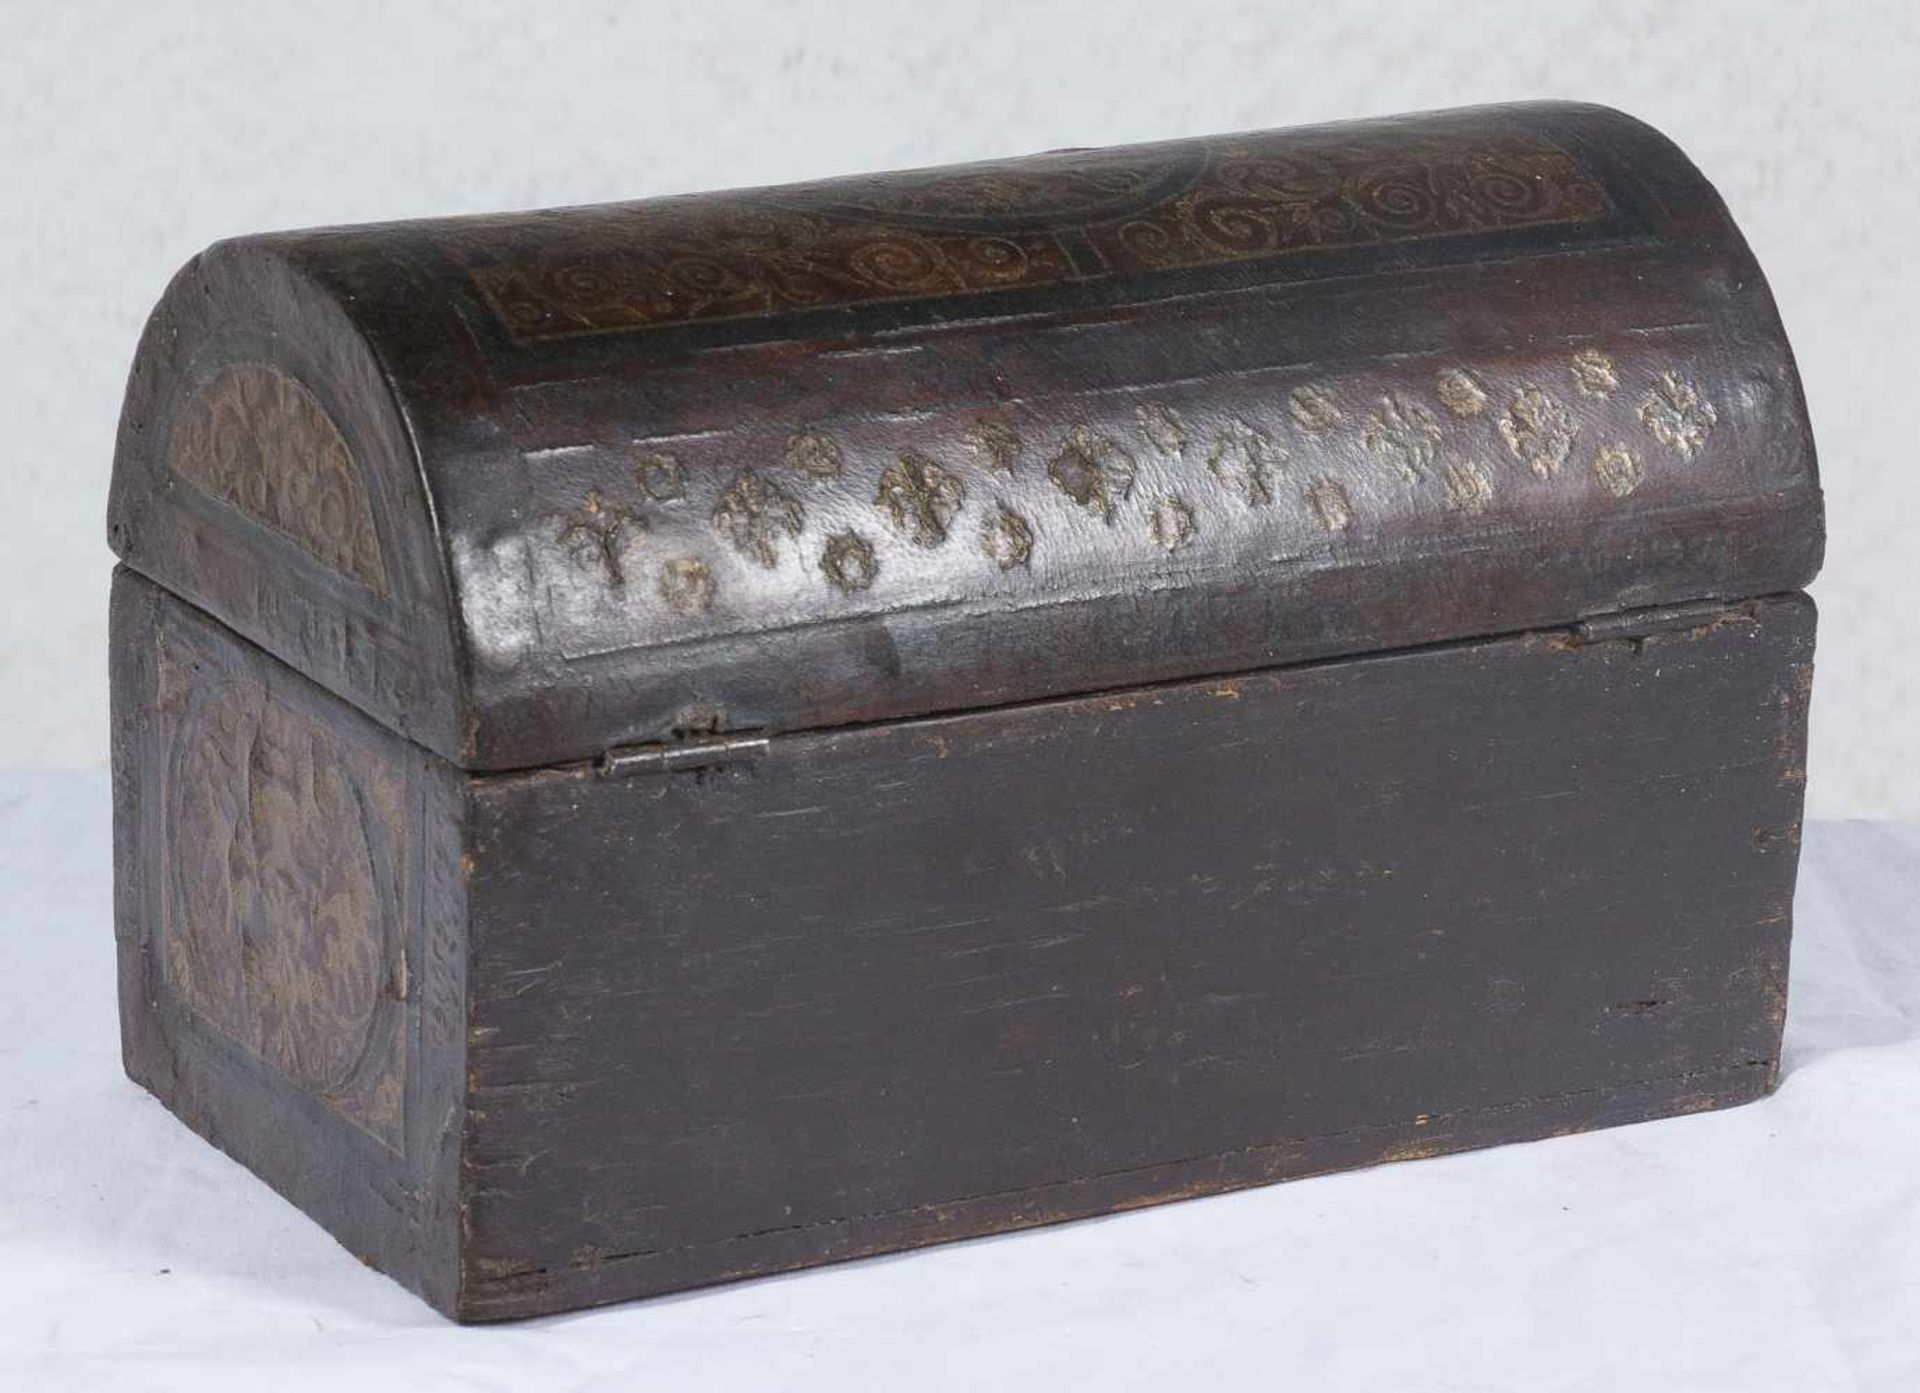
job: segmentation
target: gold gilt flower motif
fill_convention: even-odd
[[[1716,410],[1695,385],[1668,370],[1643,400],[1638,411],[1642,423],[1659,442],[1691,461],[1704,445],[1718,419]]]
[[[1136,426],[1141,436],[1150,446],[1167,455],[1179,455],[1184,451],[1187,441],[1186,425],[1181,415],[1175,408],[1162,403],[1150,402],[1137,405],[1135,412]]]
[[[1191,543],[1197,532],[1197,521],[1192,507],[1176,496],[1166,496],[1155,502],[1149,516],[1149,533],[1156,545],[1170,553],[1179,551]]]
[[[822,554],[821,567],[831,584],[844,593],[854,593],[870,588],[878,574],[878,564],[871,544],[857,533],[849,531],[836,534],[828,540]]]
[[[634,457],[634,470],[635,480],[642,493],[655,502],[665,503],[679,501],[685,497],[685,478],[683,468],[673,456],[657,452],[642,452]]]
[[[662,598],[675,613],[685,616],[693,616],[706,612],[711,606],[717,589],[710,567],[700,559],[678,558],[663,562],[659,571],[657,586]]]
[[[1033,532],[1024,518],[1002,504],[983,519],[979,540],[982,554],[1004,571],[1025,567],[1030,563],[1034,542]]]
[[[1565,462],[1571,450],[1578,427],[1572,412],[1544,390],[1527,384],[1517,392],[1499,425],[1501,435],[1516,458],[1526,463],[1535,475],[1542,479],[1553,477]]]
[[[617,587],[624,584],[623,554],[632,534],[646,530],[646,520],[628,508],[608,500],[596,489],[589,488],[579,508],[562,520],[556,539],[580,567],[598,566],[608,584]]]
[[[1341,421],[1342,414],[1333,399],[1322,388],[1309,384],[1292,389],[1288,399],[1289,413],[1295,425],[1301,430],[1310,434],[1321,434],[1331,429]]]
[[[1470,460],[1448,461],[1442,470],[1449,510],[1472,516],[1482,513],[1492,502],[1494,490],[1490,474],[1476,462]]]
[[[1453,416],[1470,419],[1483,413],[1488,404],[1488,395],[1475,378],[1465,370],[1457,367],[1443,370],[1436,376],[1435,391],[1442,404]]]
[[[916,546],[928,548],[940,546],[946,539],[952,519],[964,502],[964,487],[958,478],[924,456],[907,451],[881,475],[874,501],[896,529],[905,532]]]
[[[1318,476],[1305,489],[1303,495],[1318,525],[1325,531],[1331,533],[1345,530],[1352,522],[1353,510],[1350,498],[1345,489],[1338,481],[1326,476]]]
[[[1267,435],[1235,417],[1216,437],[1208,457],[1208,467],[1219,481],[1249,507],[1265,506],[1272,501],[1272,480],[1274,471],[1283,466],[1287,458],[1286,452],[1275,445]]]
[[[1430,409],[1418,402],[1390,393],[1383,396],[1365,423],[1363,442],[1369,453],[1394,467],[1407,483],[1418,482],[1432,465],[1442,434],[1438,419]]]
[[[974,463],[985,468],[1010,473],[1023,448],[1022,440],[1011,428],[998,421],[983,419],[973,423],[964,434],[963,441]]]
[[[1609,356],[1598,349],[1589,348],[1575,352],[1570,361],[1570,369],[1576,385],[1582,394],[1604,400],[1620,385],[1617,371]]]
[[[1111,439],[1096,433],[1084,425],[1076,425],[1071,431],[1067,442],[1049,465],[1048,473],[1055,486],[1076,503],[1111,525],[1118,504],[1130,496],[1135,476],[1135,465],[1132,456]]]
[[[788,468],[810,479],[823,480],[840,477],[843,467],[843,454],[837,442],[829,436],[814,430],[802,430],[791,435],[787,442],[784,459]]]
[[[1593,473],[1606,491],[1617,499],[1625,499],[1636,490],[1644,476],[1644,466],[1631,450],[1618,443],[1598,449],[1592,461]]]
[[[781,538],[798,539],[804,524],[804,510],[800,502],[775,483],[748,469],[743,470],[720,498],[711,517],[713,524],[739,552],[769,570],[777,565]]]

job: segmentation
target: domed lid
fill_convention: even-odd
[[[1646,126],[1604,108],[1550,104],[1488,108],[601,207],[250,237],[215,245],[182,270],[155,311],[133,367],[116,460],[109,535],[121,558],[380,719],[464,767],[497,771],[562,762],[691,731],[778,732],[924,714],[1568,623],[1618,609],[1797,589],[1820,562],[1821,501],[1798,382],[1770,295],[1719,199],[1683,155]]]

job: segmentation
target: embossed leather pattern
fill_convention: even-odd
[[[1481,129],[1469,142],[1453,138],[1441,122],[1427,134],[1386,123],[1355,124],[1107,151],[1064,152],[1010,161],[745,193],[622,205],[551,227],[533,224],[450,241],[491,308],[519,341],[636,330],[671,323],[1137,276],[1166,269],[1256,260],[1302,252],[1596,220],[1611,210],[1603,188],[1553,141],[1523,127]]]
[[[158,793],[165,843],[157,858],[168,874],[156,953],[167,986],[211,1029],[260,1058],[395,1151],[401,1150],[407,1037],[401,1004],[406,970],[398,946],[405,926],[407,842],[411,826],[405,774],[275,694],[255,674],[171,633],[157,642],[154,723],[167,747]]]
[[[377,528],[360,470],[339,430],[307,389],[275,367],[239,363],[202,388],[178,412],[170,435],[168,460],[172,473],[292,540],[322,564],[384,595],[387,587]]]
[[[936,712],[1542,626],[1624,608],[1797,589],[1820,562],[1821,502],[1797,379],[1766,286],[1711,188],[1672,146],[1637,122],[1598,108],[1539,104],[549,213],[242,239],[196,261],[155,314],[157,327],[191,321],[190,348],[143,347],[116,473],[115,546],[133,563],[367,709],[470,768],[516,768],[588,757],[611,745],[706,730],[789,730]],[[201,490],[234,505],[211,513],[154,487],[171,431],[196,431],[193,402],[226,363],[259,360],[262,287],[280,283],[276,344],[358,461],[381,535],[289,523],[288,489],[246,492],[226,474]],[[383,385],[307,380],[362,360],[379,364]],[[170,542],[175,518],[194,528],[195,549]],[[334,587],[314,560],[360,585]]]
[[[988,611],[1095,593],[1119,569],[1139,591],[1250,579],[1276,567],[1335,562],[1372,540],[1439,547],[1469,536],[1496,538],[1546,511],[1577,508],[1595,518],[1696,502],[1703,461],[1733,450],[1711,390],[1699,384],[1705,354],[1698,336],[1678,329],[1540,355],[1423,356],[1387,367],[1250,369],[1234,382],[1165,383],[1083,399],[928,413],[910,422],[854,416],[778,428],[536,454],[532,469],[567,453],[592,462],[594,484],[539,495],[547,524],[515,532],[510,557],[466,558],[491,590],[525,583],[520,608],[539,628],[516,636],[523,649],[552,643],[569,659],[854,615],[943,606],[970,592]]]

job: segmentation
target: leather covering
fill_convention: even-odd
[[[971,708],[1569,623],[1623,609],[1794,591],[1818,570],[1823,529],[1814,455],[1793,363],[1765,283],[1716,194],[1680,152],[1647,126],[1603,108],[1556,104],[1500,107],[602,207],[238,238],[189,262],[157,307],[133,368],[116,460],[109,535],[122,559],[402,733],[473,770],[545,766],[686,732],[800,730]]]

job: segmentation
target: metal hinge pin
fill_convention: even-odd
[[[693,738],[668,742],[652,742],[610,748],[600,756],[597,767],[601,777],[623,777],[644,773],[668,773],[749,762],[764,756],[769,744],[768,736],[744,734]]]

